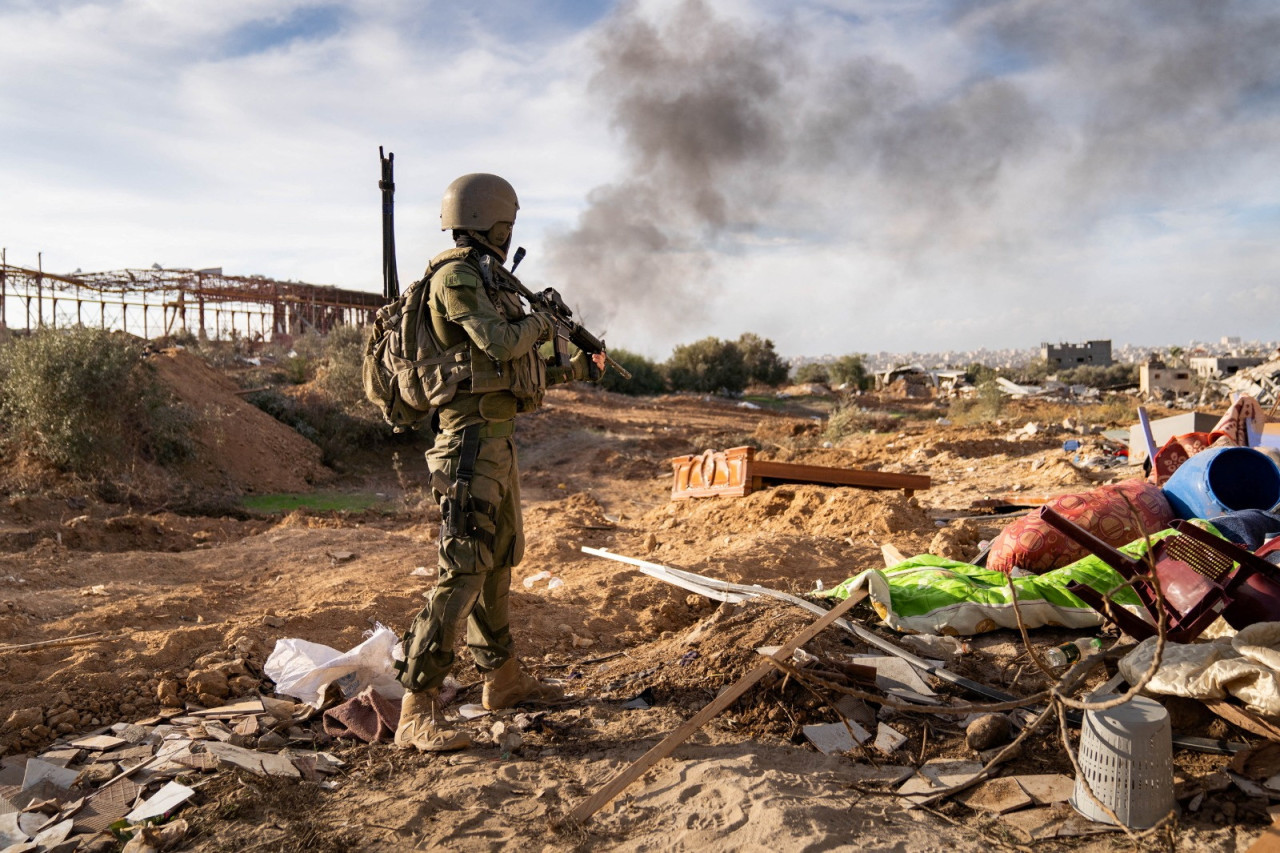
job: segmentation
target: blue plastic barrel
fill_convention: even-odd
[[[1250,509],[1270,510],[1280,503],[1280,468],[1266,455],[1248,447],[1222,447],[1208,449],[1192,456],[1175,471],[1163,487],[1164,493],[1177,517],[1211,519],[1229,512]]]

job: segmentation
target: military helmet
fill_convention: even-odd
[[[514,188],[504,179],[496,175],[484,173],[473,173],[457,178],[445,189],[441,211],[441,230],[468,230],[486,232],[498,222],[514,223],[519,205]]]

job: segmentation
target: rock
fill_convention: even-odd
[[[286,746],[288,742],[286,738],[273,731],[267,731],[258,738],[257,744],[257,748],[266,750],[269,749],[278,749]]]
[[[52,728],[57,728],[62,731],[61,727],[65,725],[73,728],[79,724],[80,720],[80,715],[74,710],[67,710],[60,713],[50,716],[45,724]]]
[[[238,675],[230,679],[229,683],[229,687],[232,694],[238,696],[243,696],[254,692],[259,686],[259,681],[251,676],[245,675]]]
[[[178,707],[182,704],[180,699],[179,690],[179,684],[176,680],[170,679],[161,679],[158,684],[155,692],[156,698],[160,705],[166,707]]]
[[[216,699],[226,698],[229,694],[229,686],[227,676],[218,669],[207,669],[194,672],[189,675],[186,681],[187,690],[192,693],[206,695],[215,697],[215,702],[204,704],[217,705]]]
[[[659,544],[659,541],[657,537],[653,532],[649,532],[644,540],[643,547],[646,554],[651,553],[656,550]]]
[[[39,708],[26,708],[14,710],[9,715],[0,731],[5,732],[29,728],[35,726],[41,725],[44,721],[43,711]]]
[[[286,620],[281,617],[273,615],[265,615],[262,620],[262,624],[267,627],[274,628],[281,628],[285,626]]]
[[[224,691],[221,695],[217,695],[208,693],[200,693],[196,694],[196,702],[206,708],[217,707],[228,694]]]
[[[1006,715],[993,713],[983,715],[972,721],[966,728],[966,743],[975,751],[980,752],[1007,743],[1011,738],[1011,724],[1009,719]]]

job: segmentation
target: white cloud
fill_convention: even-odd
[[[595,78],[625,27],[687,13],[686,0],[644,0],[630,19],[568,4],[508,4],[497,17],[442,3],[104,0],[0,4],[0,139],[0,238],[11,263],[30,264],[41,250],[48,270],[201,265],[376,291],[380,269],[376,150],[380,143],[396,153],[401,277],[412,276],[443,243],[437,224],[438,193],[458,173],[493,170],[513,180],[523,203],[516,239],[531,249],[524,273],[537,284],[557,283],[617,345],[659,357],[694,337],[759,332],[788,354],[1036,345],[1042,339],[1267,337],[1277,298],[1280,253],[1273,246],[1280,146],[1280,64],[1266,48],[1280,24],[1264,4],[1234,4],[1213,15],[1194,5],[1110,4],[1101,0],[971,3],[834,0],[774,4],[745,0],[708,5],[712,21],[733,23],[668,35],[691,62]],[[578,233],[557,264],[554,240],[606,203],[627,222]],[[626,236],[674,240],[666,251],[626,253]],[[714,107],[738,105],[746,124],[717,126]],[[702,99],[685,115],[671,100],[680,91]]]

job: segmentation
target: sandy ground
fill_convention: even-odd
[[[796,403],[778,412],[693,396],[635,400],[589,389],[554,391],[545,410],[522,419],[519,435],[529,548],[513,582],[512,608],[519,653],[535,673],[566,680],[573,701],[525,720],[524,746],[504,754],[489,733],[492,718],[469,723],[478,746],[455,756],[406,755],[386,745],[334,744],[348,766],[334,790],[227,775],[202,788],[185,849],[455,850],[981,850],[1027,843],[994,817],[950,802],[935,810],[909,810],[874,784],[877,765],[912,766],[932,757],[972,757],[956,721],[898,718],[910,742],[889,759],[866,749],[831,758],[815,751],[800,734],[804,723],[837,720],[827,701],[773,675],[647,773],[585,826],[565,826],[562,816],[758,662],[754,647],[782,643],[814,618],[784,604],[748,604],[729,614],[702,598],[579,550],[591,545],[720,578],[801,593],[882,564],[882,545],[967,559],[1009,519],[984,517],[974,503],[1022,494],[1048,495],[1135,475],[1136,469],[1089,466],[1104,446],[1078,411],[1013,406],[1001,424],[970,427],[937,423],[945,410],[914,402],[919,417],[824,448],[815,406]],[[37,750],[58,734],[143,718],[158,710],[158,692],[173,691],[194,702],[187,678],[214,660],[242,659],[254,679],[277,639],[292,636],[347,649],[378,623],[404,629],[434,580],[410,573],[434,565],[438,516],[423,498],[421,448],[406,443],[340,478],[323,468],[313,446],[243,404],[230,383],[217,384],[189,357],[170,353],[164,371],[178,387],[201,386],[212,453],[185,475],[203,488],[262,493],[313,488],[380,493],[385,501],[362,514],[298,512],[283,517],[183,516],[159,506],[106,504],[72,485],[38,492],[12,487],[0,507],[0,645],[10,646],[97,632],[83,643],[0,654],[0,722],[16,711],[37,709],[49,725],[0,730],[0,756]],[[765,459],[930,475],[935,486],[910,498],[898,492],[802,485],[773,487],[746,497],[672,502],[670,457],[751,443]],[[1178,849],[1235,850],[1262,833],[1264,805],[1229,791],[1213,796],[1170,837]],[[962,672],[1014,692],[1031,691],[1014,635],[1001,631],[978,639]],[[1061,748],[1046,740],[1021,759],[1021,772],[1071,772]],[[1113,849],[1127,846],[1118,835],[1037,842],[1050,849]],[[478,700],[477,672],[462,653],[458,702]],[[1178,754],[1185,774],[1208,773],[1224,760]],[[522,582],[544,571],[564,580],[558,588]],[[653,707],[628,711],[621,703],[646,691]],[[830,631],[814,642],[862,648]],[[1080,457],[1061,448],[1065,437],[1083,441]],[[1036,635],[1047,643],[1071,638],[1051,631]],[[869,626],[875,617],[865,606],[855,612]],[[904,402],[866,400],[902,410]]]

